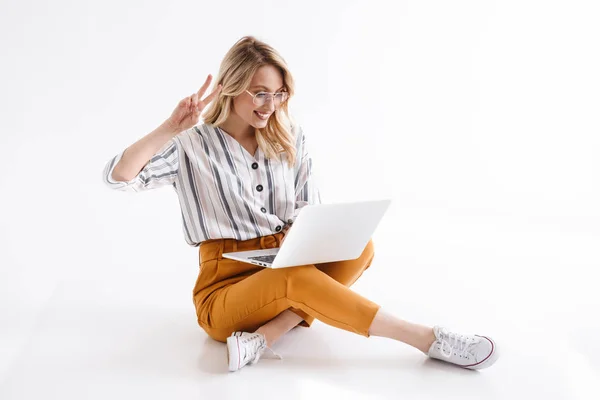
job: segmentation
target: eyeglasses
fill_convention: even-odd
[[[245,91],[253,97],[253,103],[259,107],[271,101],[274,101],[275,106],[279,106],[288,99],[288,92],[279,92],[273,93],[265,92],[261,92],[254,94],[247,90]]]

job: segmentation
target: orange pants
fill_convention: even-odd
[[[266,268],[221,257],[222,253],[279,247],[283,233],[276,234],[243,241],[232,239],[219,239],[202,242],[199,247],[200,271],[193,292],[193,297],[199,324],[213,339],[224,342],[235,331],[253,332],[288,308],[303,318],[300,325],[308,327],[316,318],[327,324],[368,337],[370,326],[379,308],[377,304],[348,289],[371,264],[374,256],[374,249],[372,241],[368,243],[361,255],[355,260],[342,261],[277,269]]]

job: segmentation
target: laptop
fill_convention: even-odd
[[[221,256],[231,259],[270,268],[281,268],[320,263],[356,259],[361,255],[392,200],[390,199],[330,204],[319,204],[307,205],[302,208],[295,221],[287,233],[285,240],[280,248],[275,248],[225,253]]]

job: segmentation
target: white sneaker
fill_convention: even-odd
[[[448,331],[446,328],[439,326],[434,326],[433,330],[436,340],[430,347],[427,356],[458,365],[464,368],[473,369],[481,369],[491,366],[498,358],[498,352],[496,344],[491,338],[485,336],[475,335],[466,335]]]
[[[282,359],[282,357],[266,346],[266,338],[261,333],[233,332],[231,336],[227,338],[227,348],[229,371],[237,371],[249,363],[253,364],[257,363],[264,351],[267,349],[271,350],[275,357]]]

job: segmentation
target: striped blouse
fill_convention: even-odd
[[[292,224],[302,207],[308,204],[322,203],[312,172],[312,160],[307,150],[303,129],[299,126],[294,126],[292,132],[296,141],[297,159],[293,167],[289,166],[285,154],[281,160],[267,159],[259,147],[254,155],[250,154],[237,140],[218,127],[208,124],[200,124],[180,133],[167,142],[131,181],[116,181],[111,177],[114,168],[121,158],[125,150],[110,159],[104,168],[103,175],[104,183],[114,190],[138,192],[169,185],[174,188],[178,196],[182,217],[182,227],[186,242],[191,246],[197,247],[201,242],[209,239],[230,238],[245,240],[277,233],[287,224]]]

